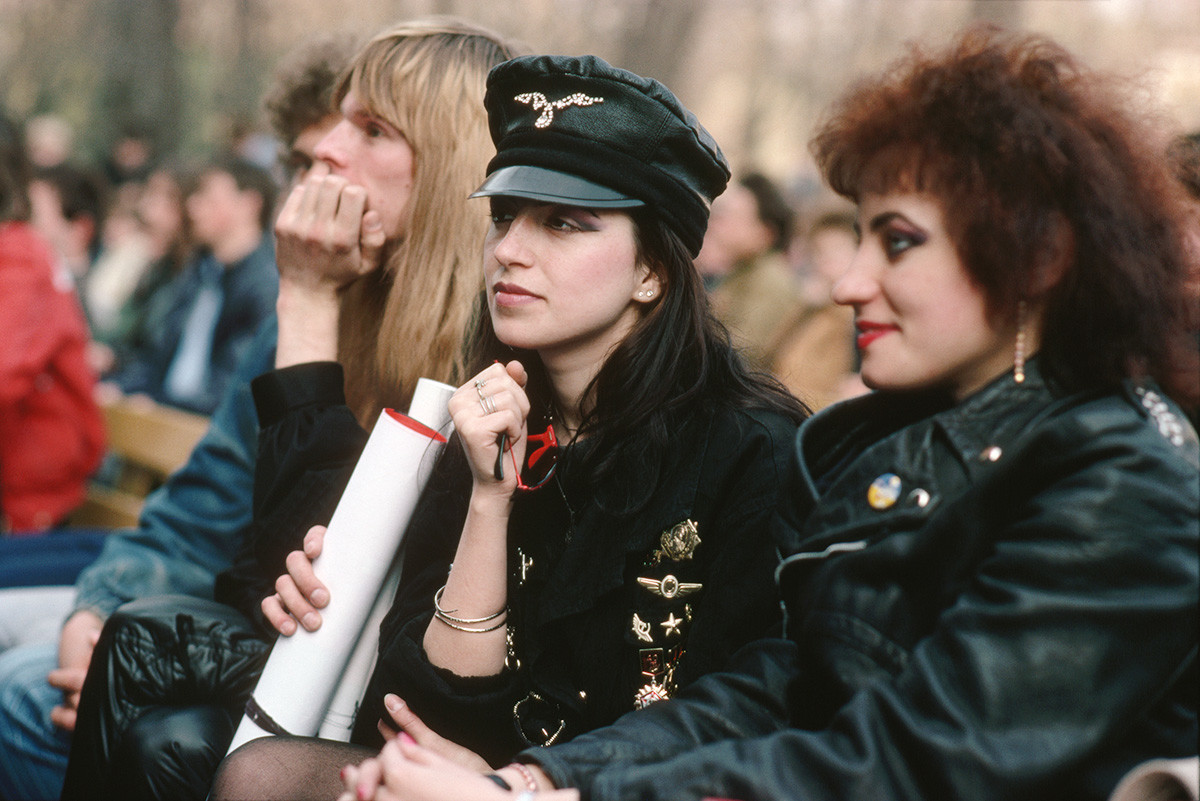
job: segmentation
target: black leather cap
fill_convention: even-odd
[[[702,243],[712,199],[723,191],[730,177],[729,165],[714,139],[666,87],[659,82],[616,68],[595,56],[542,56],[523,56],[493,67],[488,77],[485,101],[497,154],[488,165],[488,178],[473,196],[504,195],[597,208],[651,207],[681,238],[694,257]]]

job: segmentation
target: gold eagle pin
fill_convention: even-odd
[[[698,524],[691,519],[687,519],[663,531],[660,536],[660,548],[653,553],[651,565],[656,565],[665,558],[680,561],[691,559],[695,550],[701,543],[701,539],[698,534]]]

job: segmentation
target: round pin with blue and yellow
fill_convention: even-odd
[[[870,506],[877,510],[888,509],[896,503],[901,494],[902,484],[900,477],[892,473],[885,473],[874,479],[868,488],[867,499]]]

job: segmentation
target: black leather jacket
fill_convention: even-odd
[[[794,503],[779,516],[782,560],[776,575],[787,611],[788,640],[763,641],[742,650],[738,671],[710,676],[668,701],[563,746],[521,756],[540,763],[560,786],[580,786],[584,799],[838,799],[1105,799],[1121,775],[1144,758],[1195,754],[1197,739],[1197,650],[1200,597],[1200,458],[1195,434],[1179,410],[1151,386],[1128,386],[1123,393],[1054,397],[1033,369],[1023,386],[1005,376],[956,407],[939,408],[935,399],[877,394],[831,408],[807,422],[798,435],[800,483]]]

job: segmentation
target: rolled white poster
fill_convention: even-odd
[[[321,611],[323,623],[315,633],[301,629],[289,637],[277,638],[229,750],[256,738],[278,733],[312,736],[316,735],[400,547],[407,524],[437,456],[446,440],[443,431],[449,431],[448,400],[455,388],[421,378],[409,409],[422,417],[416,418],[384,409],[376,423],[330,521],[321,554],[313,563],[314,574],[330,589],[330,604]]]
[[[318,732],[320,738],[345,742],[349,741],[355,718],[378,655],[379,627],[394,599],[399,584],[400,562],[397,558],[377,596],[347,665],[333,695]]]

